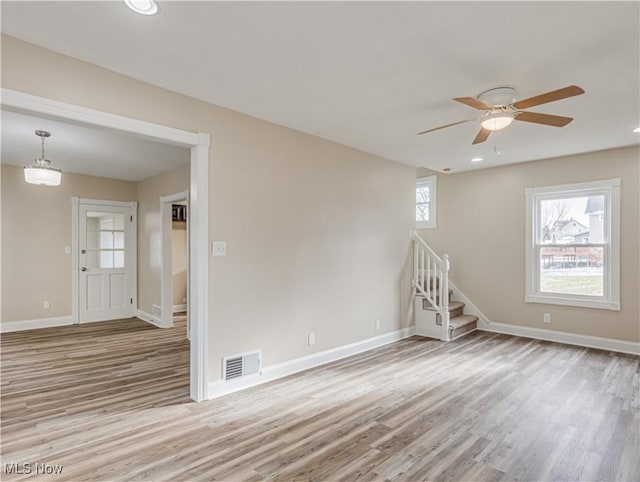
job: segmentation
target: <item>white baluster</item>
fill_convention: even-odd
[[[425,254],[425,250],[421,248],[420,255],[420,272],[421,286],[424,291],[424,272]]]
[[[419,285],[418,284],[418,243],[414,238],[413,243],[413,286],[414,288]]]
[[[431,268],[432,258],[429,254],[427,266],[426,281],[426,291],[430,300],[429,300],[431,303]]]

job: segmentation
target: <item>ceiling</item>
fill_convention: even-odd
[[[158,174],[175,169],[188,163],[190,159],[189,149],[150,141],[111,130],[29,115],[2,109],[1,143],[2,147],[2,163],[22,166],[33,163],[33,160],[41,155],[41,139],[35,135],[35,130],[47,130],[52,134],[45,142],[45,154],[53,166],[65,172],[132,181],[139,181]]]
[[[159,2],[160,12],[152,18],[134,14],[121,2],[2,2],[2,31],[7,34],[159,86],[407,164],[459,171],[637,144],[640,135],[631,131],[640,125],[640,2]],[[581,86],[587,94],[530,109],[534,111],[574,117],[575,121],[561,129],[518,121],[483,144],[470,145],[480,127],[472,122],[418,137],[418,131],[477,116],[478,111],[450,100],[454,97],[473,96],[498,85],[515,87],[518,100],[573,84]],[[472,157],[484,157],[485,162],[470,163]]]

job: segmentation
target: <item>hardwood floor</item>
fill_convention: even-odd
[[[568,480],[640,481],[640,357],[479,332],[450,343],[415,337],[277,381],[200,404],[188,401],[188,343],[184,338],[184,326],[164,331],[135,320],[112,322],[2,335],[2,462],[62,464],[62,475],[48,480],[372,480],[438,480],[447,481],[516,480]],[[4,480],[24,479],[35,474],[2,474]]]

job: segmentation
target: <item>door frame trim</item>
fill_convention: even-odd
[[[129,233],[130,237],[127,241],[132,247],[126,247],[126,252],[132,259],[131,266],[127,266],[127,281],[129,285],[127,296],[134,299],[130,306],[130,316],[133,317],[136,315],[138,303],[137,296],[137,253],[138,249],[137,240],[137,211],[138,203],[135,201],[122,201],[104,200],[84,198],[74,196],[71,198],[72,208],[72,239],[71,244],[72,266],[72,320],[74,324],[79,324],[79,291],[80,287],[79,280],[79,267],[78,263],[79,249],[79,222],[80,206],[87,205],[121,207],[129,209],[129,214],[133,216],[133,228]]]
[[[172,273],[172,250],[173,246],[172,235],[171,208],[172,203],[180,201],[188,201],[188,190],[174,194],[160,197],[161,229],[161,325],[164,327],[173,327],[173,295],[172,290],[173,286]],[[189,228],[189,219],[187,222],[187,228]],[[187,297],[189,291],[187,287]],[[188,310],[186,315],[189,316]]]
[[[202,401],[208,399],[208,335],[209,313],[209,207],[209,163],[211,140],[210,134],[192,132],[62,102],[2,87],[0,101],[2,106],[14,110],[48,116],[107,128],[134,134],[153,141],[190,148],[190,220],[189,305],[191,309],[190,376],[190,397],[196,401]]]

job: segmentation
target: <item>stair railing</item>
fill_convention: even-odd
[[[442,325],[441,340],[446,341],[450,341],[449,324],[450,320],[449,313],[449,284],[448,273],[450,268],[448,255],[446,254],[441,258],[434,252],[418,234],[414,231],[412,236],[413,244],[413,285],[417,293],[423,296],[435,309],[442,319]]]

